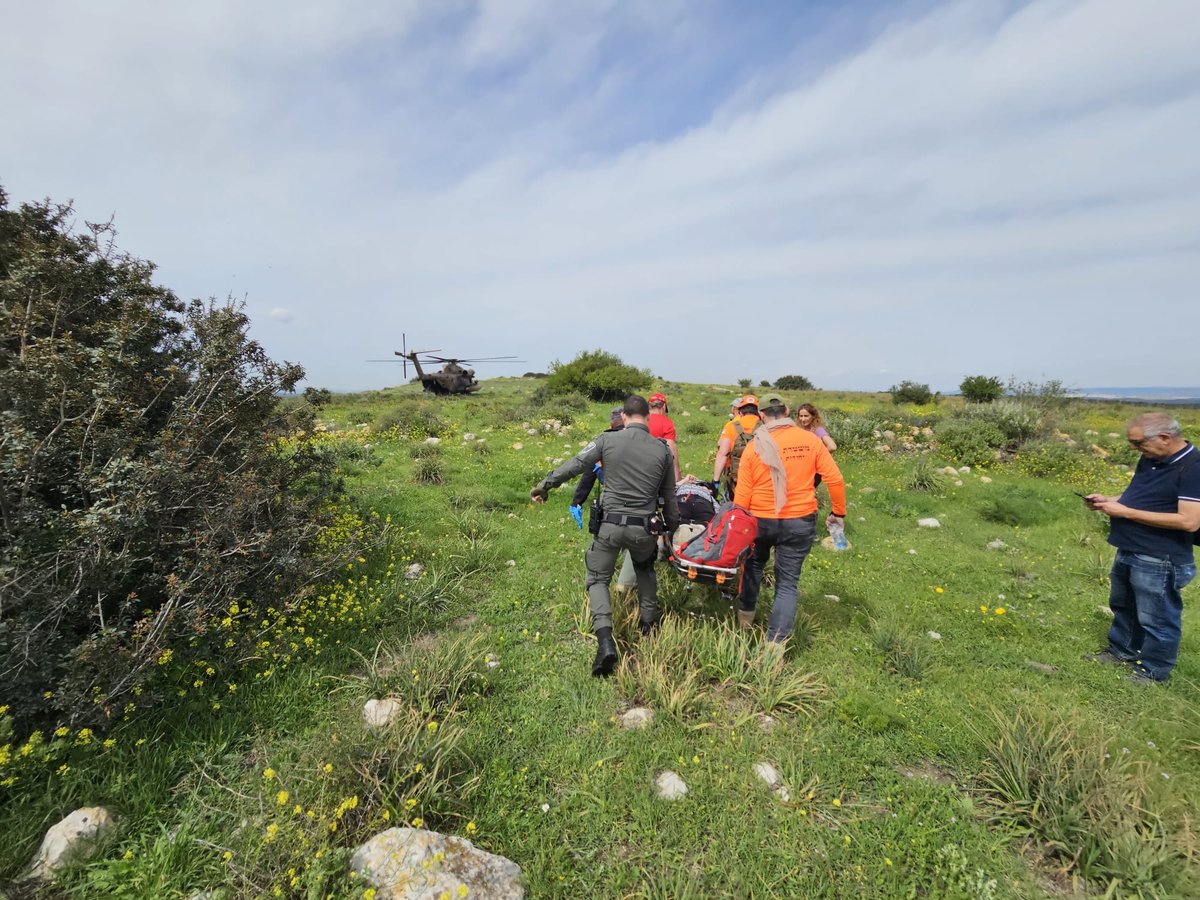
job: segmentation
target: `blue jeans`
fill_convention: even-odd
[[[1182,597],[1180,592],[1196,575],[1196,566],[1192,564],[1177,565],[1168,560],[1118,550],[1111,571],[1110,605],[1114,619],[1108,637],[1111,651],[1119,657],[1134,662],[1141,673],[1158,681],[1166,681],[1174,667],[1181,638]]]
[[[746,565],[739,594],[739,608],[748,612],[755,609],[766,563],[772,547],[775,551],[775,596],[767,630],[768,641],[782,641],[790,635],[794,623],[798,598],[798,583],[803,563],[809,553],[814,540],[816,513],[802,518],[780,519],[759,518],[757,539]]]

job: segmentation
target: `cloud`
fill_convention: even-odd
[[[287,309],[278,307],[271,309],[269,314],[271,318],[277,321],[285,323],[292,321],[293,315],[291,311]]]
[[[1200,327],[1194,292],[1200,271],[1200,27],[1189,0],[1032,0],[783,11],[748,18],[732,5],[496,2],[443,4],[279,5],[89,8],[48,2],[17,11],[0,42],[0,77],[9,83],[34,67],[45,74],[36,87],[0,98],[0,115],[14,126],[0,142],[0,169],[14,198],[75,197],[85,218],[116,216],[124,247],[158,262],[162,279],[183,294],[246,293],[257,333],[277,355],[303,361],[314,383],[358,388],[380,377],[359,361],[392,350],[401,333],[456,354],[520,354],[532,369],[598,345],[674,379],[709,381],[802,372],[824,387],[879,387],[882,371],[952,389],[966,373],[1064,378],[1069,384],[1194,381],[1190,360],[1166,358],[1149,367],[1116,350],[1147,310],[1168,317],[1177,333]]]

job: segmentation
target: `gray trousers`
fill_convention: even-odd
[[[612,627],[610,584],[616,565],[617,557],[622,549],[627,550],[636,579],[639,602],[639,619],[645,622],[657,621],[659,614],[657,599],[657,583],[654,565],[657,554],[657,542],[645,527],[603,523],[585,553],[586,581],[593,631],[605,627]]]

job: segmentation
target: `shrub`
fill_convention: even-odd
[[[999,430],[1010,447],[1015,447],[1037,435],[1042,430],[1043,414],[1038,408],[1019,400],[1005,398],[988,404],[969,407],[963,411],[962,416],[970,422],[990,424]]]
[[[771,387],[771,382],[765,379],[760,381],[759,386],[762,388],[767,388]]]
[[[998,377],[976,375],[964,378],[959,387],[961,395],[967,403],[990,403],[1004,395],[1004,385]]]
[[[893,403],[898,405],[903,403],[922,404],[927,404],[934,401],[934,396],[928,384],[921,384],[910,380],[906,380],[897,385],[893,385],[889,390],[892,396]]]
[[[417,460],[414,470],[414,478],[418,483],[430,485],[442,485],[445,481],[445,472],[442,459],[438,456],[427,456]]]
[[[179,301],[171,291],[151,283],[152,265],[115,252],[107,225],[73,233],[70,207],[43,204],[10,211],[0,190],[0,509],[0,685],[13,714],[28,719],[59,712],[73,719],[105,716],[142,686],[184,640],[217,661],[243,648],[226,649],[217,625],[240,600],[280,604],[340,561],[317,548],[340,488],[330,443],[298,441],[288,436],[312,428],[312,407],[300,405],[285,413],[277,400],[304,376],[300,366],[274,362],[247,334],[249,320],[239,305]]]
[[[888,426],[882,417],[868,413],[862,414],[848,414],[836,409],[831,409],[824,412],[827,429],[837,442],[840,450],[869,450],[879,441],[875,434]]]
[[[777,379],[774,385],[776,389],[787,391],[812,391],[816,389],[815,386],[810,379],[802,375],[786,375]]]
[[[646,370],[624,364],[619,357],[601,350],[582,352],[569,363],[553,362],[547,384],[549,392],[556,395],[579,392],[596,402],[612,402],[622,400],[629,395],[645,390],[651,384],[651,374]]]
[[[1024,526],[1041,524],[1056,518],[1057,512],[1047,501],[1031,491],[1020,488],[1011,488],[1004,493],[988,500],[980,507],[980,514],[985,520],[1004,525],[1015,526]]]
[[[906,490],[917,491],[927,491],[933,493],[939,493],[945,489],[947,483],[945,476],[935,470],[933,463],[928,456],[920,456],[913,463],[905,476],[903,484]]]
[[[974,467],[987,465],[995,462],[997,449],[1005,445],[1005,436],[993,423],[985,421],[976,421],[963,417],[954,417],[941,424],[936,433],[938,445],[942,452],[960,464]]]
[[[737,381],[740,388],[749,388],[752,383],[752,379],[748,378],[742,378]]]

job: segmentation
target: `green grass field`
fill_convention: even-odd
[[[835,456],[848,482],[850,552],[815,549],[804,568],[796,636],[782,661],[730,626],[734,611],[719,595],[659,567],[660,597],[669,619],[656,639],[636,641],[627,610],[619,626],[626,666],[611,680],[592,679],[581,557],[588,537],[568,518],[569,485],[538,507],[528,488],[607,424],[607,404],[534,398],[537,380],[496,379],[474,397],[427,398],[410,386],[338,398],[321,416],[331,429],[315,438],[347,446],[345,469],[359,512],[346,526],[382,533],[375,551],[291,610],[231,610],[228,627],[261,629],[261,652],[236,671],[216,672],[181,646],[161,661],[164,702],[155,713],[135,713],[108,733],[0,734],[0,881],[18,879],[47,826],[78,805],[107,805],[122,827],[97,859],[69,870],[54,890],[81,897],[180,897],[215,887],[227,896],[364,897],[346,867],[352,848],[383,828],[406,822],[462,836],[521,865],[531,897],[880,897],[1197,896],[1196,821],[1200,781],[1200,633],[1188,608],[1179,666],[1169,685],[1141,688],[1080,655],[1105,645],[1109,548],[1103,518],[1083,509],[1073,489],[1119,492],[1129,477],[1122,428],[1134,407],[1080,403],[1060,413],[1055,426],[1078,442],[1069,455],[1024,457],[930,480],[914,470],[923,454],[842,449]],[[736,386],[666,384],[685,471],[709,477],[715,441]],[[893,406],[879,395],[814,392],[807,400],[850,416],[871,414],[894,432],[934,422],[959,401],[915,409]],[[401,724],[376,735],[360,724],[362,702],[381,695],[401,697],[410,711]],[[690,792],[674,803],[656,798],[653,780],[666,769],[681,775]],[[636,703],[656,710],[649,728],[625,731],[616,718]],[[760,761],[773,764],[787,789],[786,802],[753,772]],[[1200,434],[1200,411],[1180,410],[1189,438]],[[917,519],[933,516],[941,528],[918,529]]]

